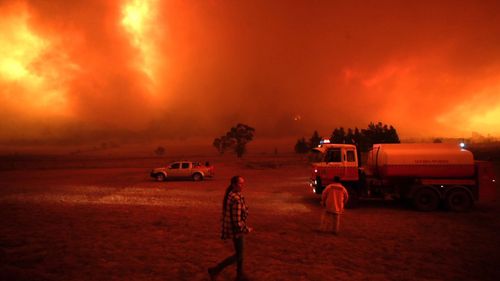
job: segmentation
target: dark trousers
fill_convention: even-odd
[[[234,244],[235,253],[222,261],[213,268],[216,273],[217,273],[221,272],[224,268],[234,263],[237,263],[237,277],[241,277],[244,275],[243,268],[243,259],[244,243],[244,239],[243,235],[237,238],[233,238],[233,246]]]

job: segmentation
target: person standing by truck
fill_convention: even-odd
[[[230,184],[226,190],[222,204],[222,226],[221,239],[223,240],[232,239],[235,253],[222,261],[215,266],[208,269],[208,272],[212,281],[216,280],[218,274],[226,267],[234,263],[237,263],[237,272],[236,281],[248,280],[244,273],[243,266],[244,235],[254,230],[245,223],[248,216],[248,209],[243,196],[241,193],[244,183],[244,179],[238,175],[231,178]]]
[[[329,185],[323,190],[322,195],[321,205],[325,208],[323,212],[321,220],[320,231],[331,232],[336,235],[339,233],[340,223],[340,217],[344,211],[344,206],[346,205],[348,198],[348,193],[344,186],[340,182],[340,178],[337,176],[335,176],[333,182]]]

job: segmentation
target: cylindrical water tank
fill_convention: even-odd
[[[474,160],[471,152],[461,148],[457,145],[443,144],[375,144],[369,154],[367,162],[367,169],[374,175],[382,178],[395,177],[441,178],[466,178],[474,175]]]

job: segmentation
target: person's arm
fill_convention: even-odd
[[[323,191],[322,194],[321,204],[322,206],[326,206],[327,193],[328,193],[330,188],[329,187],[328,185]]]
[[[344,187],[344,205],[347,204],[347,203],[349,196],[347,191]]]

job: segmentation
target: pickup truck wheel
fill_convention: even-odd
[[[416,192],[413,197],[413,203],[417,210],[422,211],[432,211],[437,209],[439,205],[440,200],[439,196],[435,191],[430,188],[423,187],[416,191]]]
[[[192,177],[194,181],[201,181],[203,178],[202,174],[198,173],[194,173]]]
[[[449,210],[457,212],[463,212],[469,210],[472,206],[473,202],[471,197],[468,193],[467,191],[462,188],[458,189],[456,189],[451,191],[447,196],[446,201],[446,205]]]
[[[166,178],[164,174],[160,173],[156,174],[155,177],[156,181],[161,182],[165,181]]]

